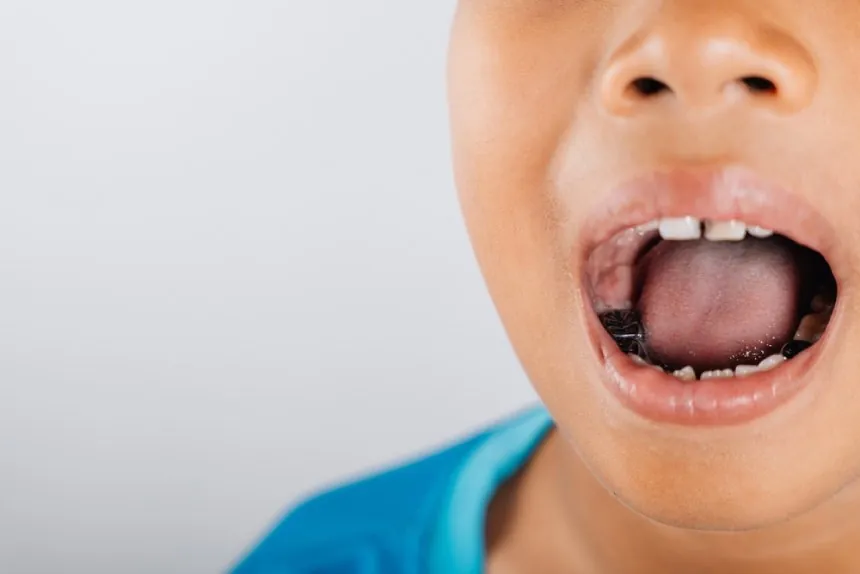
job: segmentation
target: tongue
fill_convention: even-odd
[[[638,305],[647,333],[651,361],[677,369],[689,365],[700,371],[733,367],[739,364],[754,364],[778,350],[783,343],[791,339],[796,326],[800,273],[791,247],[777,237],[763,240],[748,238],[739,242],[683,241],[662,241],[647,254],[642,265],[642,290]]]

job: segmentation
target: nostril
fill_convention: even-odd
[[[740,78],[739,81],[747,88],[750,93],[754,94],[769,95],[777,93],[777,87],[774,82],[765,77],[752,75]]]
[[[659,95],[665,92],[672,92],[671,88],[665,83],[653,77],[646,76],[634,79],[630,84],[629,89],[631,91],[637,96],[644,97],[650,97]]]

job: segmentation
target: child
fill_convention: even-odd
[[[857,288],[859,284],[860,140],[860,0],[461,0],[453,30],[449,78],[455,166],[462,207],[482,273],[513,345],[544,405],[423,460],[317,497],[294,509],[235,572],[640,574],[693,573],[860,573],[860,368]]]

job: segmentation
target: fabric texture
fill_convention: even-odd
[[[474,435],[448,448],[407,464],[315,496],[288,512],[249,554],[230,571],[234,574],[475,574],[483,572],[484,552],[484,518],[487,505],[500,485],[523,466],[552,424],[548,414],[542,407],[528,411]]]

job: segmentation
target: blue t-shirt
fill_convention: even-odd
[[[500,485],[523,466],[551,427],[551,420],[544,408],[534,408],[451,447],[406,465],[339,488],[313,498],[290,512],[231,572],[239,574],[478,574],[484,571],[484,523],[487,506]]]

